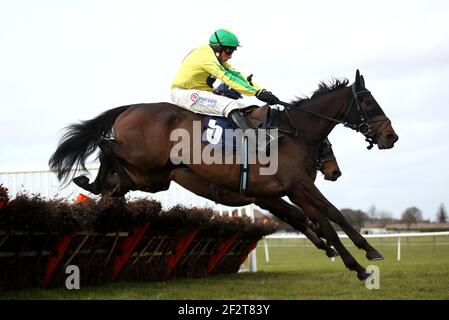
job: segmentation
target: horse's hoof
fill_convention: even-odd
[[[372,274],[365,271],[358,273],[357,276],[359,280],[364,281],[369,278]]]
[[[382,260],[385,258],[377,251],[375,250],[366,253],[366,258],[371,261]]]
[[[337,251],[334,249],[332,248],[326,251],[326,253],[327,257],[331,258],[338,257],[339,255]]]
[[[78,186],[84,189],[89,183],[89,179],[85,176],[81,176],[74,178],[72,181]]]

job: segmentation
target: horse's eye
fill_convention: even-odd
[[[366,101],[365,99],[365,104],[369,106],[373,104],[372,100],[368,99]]]

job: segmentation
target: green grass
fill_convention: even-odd
[[[178,279],[162,282],[137,283],[123,282],[94,287],[83,287],[79,290],[52,289],[48,290],[30,290],[2,293],[0,299],[449,299],[449,237],[441,237],[437,239],[437,245],[433,246],[433,238],[416,238],[409,241],[402,239],[401,261],[396,261],[396,239],[386,240],[371,239],[370,243],[378,249],[386,258],[382,261],[370,262],[365,259],[364,253],[345,241],[348,248],[363,266],[374,265],[380,267],[380,290],[367,290],[363,282],[356,279],[356,274],[346,269],[339,258],[334,262],[327,258],[324,253],[310,246],[304,247],[304,240],[269,240],[270,263],[265,261],[263,241],[259,243],[257,250],[258,273],[244,273],[195,279]]]

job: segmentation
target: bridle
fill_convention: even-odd
[[[380,129],[383,130],[386,125],[391,122],[388,118],[372,121],[366,111],[362,109],[358,101],[359,96],[363,94],[371,94],[371,92],[365,89],[365,90],[356,91],[355,83],[353,83],[349,92],[349,100],[350,102],[345,115],[344,120],[341,120],[300,107],[281,101],[277,103],[285,107],[284,112],[285,112],[290,123],[295,129],[294,134],[290,131],[281,129],[282,132],[299,140],[300,136],[299,130],[293,122],[288,110],[293,109],[317,116],[338,124],[341,124],[363,134],[366,138],[365,140],[370,145],[366,148],[370,150],[376,142],[376,134]],[[371,128],[372,124],[382,121],[383,123],[375,132]],[[353,119],[355,118],[358,120],[354,122],[351,122],[347,119]]]

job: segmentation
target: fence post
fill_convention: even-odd
[[[266,262],[269,262],[269,256],[268,245],[267,240],[268,239],[264,238],[264,244],[265,252],[265,256]]]
[[[250,261],[249,271],[252,272],[257,272],[257,263],[256,252],[256,248],[254,248],[250,253],[249,255]],[[248,217],[249,215],[253,224],[255,221],[254,209],[254,205],[250,205],[246,207],[245,211]]]
[[[401,255],[401,242],[400,237],[398,237],[397,248],[397,261],[400,261]]]

